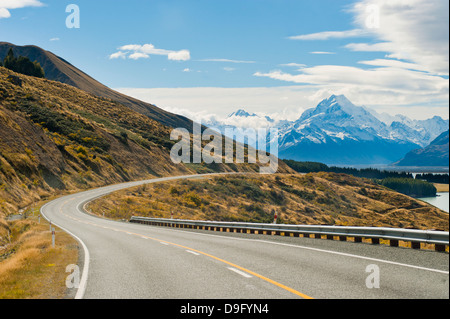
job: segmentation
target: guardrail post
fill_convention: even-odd
[[[397,240],[391,239],[389,242],[390,246],[393,247],[399,247],[399,240]]]
[[[371,238],[371,240],[372,244],[377,245],[381,244],[380,243],[380,239],[378,238]]]
[[[441,252],[445,252],[446,246],[441,244],[435,244],[435,251]]]
[[[354,237],[354,242],[357,243],[362,243],[362,237]]]
[[[411,248],[416,249],[420,249],[421,247],[421,246],[420,242],[411,242]]]

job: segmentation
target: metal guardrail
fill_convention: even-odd
[[[262,234],[293,236],[305,236],[317,238],[321,238],[326,235],[328,239],[334,239],[334,236],[338,236],[340,241],[346,241],[348,236],[354,238],[354,242],[362,242],[362,238],[371,239],[373,244],[379,244],[381,239],[389,240],[391,246],[398,246],[399,241],[411,242],[411,248],[420,249],[420,243],[430,244],[434,244],[437,251],[445,251],[445,246],[449,244],[449,232],[429,230],[401,229],[397,228],[377,227],[334,226],[314,225],[261,224],[257,223],[227,222],[203,221],[172,219],[149,218],[143,217],[131,217],[130,222],[150,225],[183,228],[188,228],[232,232],[246,232]]]

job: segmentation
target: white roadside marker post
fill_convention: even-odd
[[[55,245],[55,228],[52,228],[52,246],[54,249]]]

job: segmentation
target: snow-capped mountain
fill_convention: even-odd
[[[316,107],[306,110],[298,120],[278,122],[265,115],[251,114],[241,109],[233,113],[222,122],[206,123],[207,126],[212,124],[224,134],[224,127],[261,128],[276,127],[279,131],[279,157],[283,159],[291,159],[305,161],[317,161],[329,164],[389,164],[399,160],[409,151],[426,146],[443,132],[449,130],[449,121],[436,116],[427,120],[412,120],[403,115],[392,116],[385,114],[379,114],[374,111],[364,107],[356,106],[343,95],[338,96],[334,95],[319,103]],[[247,140],[248,145],[255,146],[255,141]]]
[[[425,120],[413,120],[403,115],[398,115],[392,116],[385,113],[379,114],[374,111],[369,111],[369,112],[390,127],[392,136],[401,139],[408,139],[424,147],[430,144],[435,138],[448,129],[449,125],[449,120],[444,120],[438,116]]]

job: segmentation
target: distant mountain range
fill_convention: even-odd
[[[319,103],[316,107],[306,110],[297,121],[276,121],[265,115],[251,114],[242,109],[233,113],[224,121],[214,121],[203,124],[214,127],[224,133],[226,127],[233,127],[240,123],[248,127],[255,125],[259,127],[275,127],[279,129],[279,157],[283,159],[292,159],[302,161],[316,161],[328,164],[345,165],[351,165],[390,164],[400,160],[410,151],[422,148],[428,145],[443,132],[449,130],[449,121],[437,116],[427,120],[414,120],[402,115],[393,116],[378,113],[365,107],[356,106],[343,95],[338,96],[334,95]],[[251,145],[257,147],[256,141],[246,140]],[[237,138],[242,141],[243,137]]]
[[[427,147],[419,149],[414,150],[406,154],[406,155],[403,159],[396,163],[396,165],[401,166],[449,166],[449,130],[440,135],[431,143]]]

